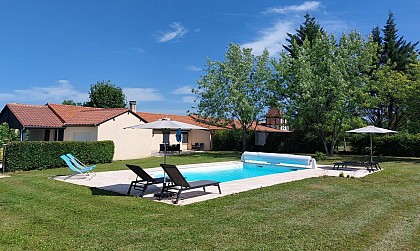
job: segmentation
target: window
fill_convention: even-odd
[[[182,143],[188,143],[188,132],[182,132]]]
[[[49,141],[50,135],[50,130],[45,130],[44,139],[44,141]]]

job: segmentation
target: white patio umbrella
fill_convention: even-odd
[[[173,120],[169,118],[164,118],[153,122],[143,124],[135,125],[124,128],[125,129],[158,129],[163,130],[165,134],[171,130],[179,130],[177,129],[186,130],[209,130],[206,128],[186,123]],[[164,164],[166,164],[166,156],[167,150],[165,144],[164,157]]]
[[[352,133],[369,133],[370,135],[370,161],[373,162],[372,155],[373,155],[373,151],[372,134],[375,133],[383,134],[388,133],[398,133],[395,131],[391,130],[373,126],[368,126],[360,128],[359,128],[347,131],[347,132]]]
[[[170,130],[179,130],[177,129],[186,130],[208,130],[207,128],[201,127],[186,123],[173,120],[169,118],[164,118],[156,121],[143,124],[135,125],[124,128],[125,129],[159,129],[164,131],[164,133],[170,132]],[[164,164],[166,164],[166,159],[167,151],[166,142],[163,143],[165,144],[164,151]],[[166,176],[164,171],[164,183],[166,183]],[[161,197],[160,193],[154,195],[157,196]]]

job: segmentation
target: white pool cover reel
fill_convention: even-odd
[[[261,152],[244,152],[241,157],[241,162],[257,163],[274,165],[285,166],[292,166],[310,168],[316,168],[316,160],[309,156],[287,154],[269,153]]]

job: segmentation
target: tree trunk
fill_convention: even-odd
[[[323,137],[322,140],[324,148],[326,154],[329,155],[328,146],[326,140],[327,139]]]
[[[245,127],[243,125],[242,127],[242,152],[245,152],[246,151],[247,141],[247,131]]]

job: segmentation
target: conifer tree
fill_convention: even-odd
[[[300,29],[296,29],[296,34],[287,33],[288,38],[286,38],[286,40],[289,44],[290,45],[285,45],[283,46],[286,51],[293,57],[296,55],[296,48],[294,48],[294,44],[299,45],[297,46],[302,46],[306,38],[309,42],[311,44],[318,34],[318,32],[325,33],[322,27],[315,21],[315,17],[311,17],[310,14],[306,13],[304,17],[305,17],[305,21],[302,26],[301,24],[299,28]]]

